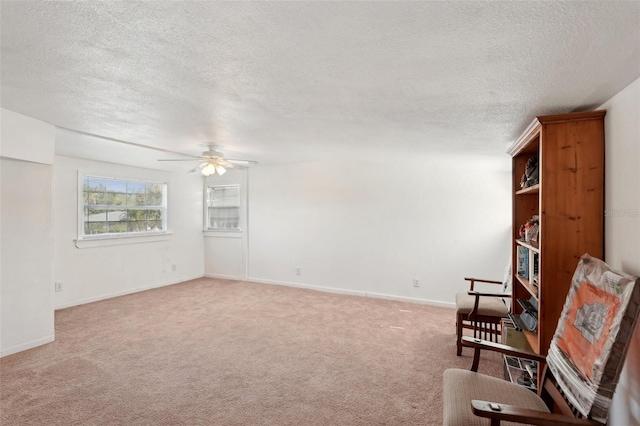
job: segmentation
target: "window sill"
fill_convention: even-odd
[[[160,232],[156,234],[138,235],[108,236],[110,237],[99,237],[80,239],[74,240],[76,247],[80,249],[130,244],[146,243],[168,241],[173,233],[170,232]]]
[[[204,237],[208,237],[229,238],[242,238],[242,229],[218,230],[208,230],[204,229],[203,232]]]

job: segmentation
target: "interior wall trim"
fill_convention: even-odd
[[[40,346],[52,342],[56,339],[54,335],[50,335],[18,345],[4,349],[0,353],[0,358],[20,352]]]
[[[455,303],[451,303],[428,299],[406,297],[377,293],[359,291],[329,287],[304,284],[299,283],[276,281],[250,277],[246,281],[265,284],[286,286],[291,287],[302,288],[320,291],[339,294],[353,295],[398,301],[420,304],[450,308],[455,309]]]
[[[239,281],[246,281],[244,277],[240,276],[231,275],[217,274],[205,273],[204,277],[212,278],[228,280]]]
[[[165,286],[177,284],[202,277],[202,275],[194,276],[154,284],[147,286],[143,286],[123,291],[109,293],[94,297],[63,303],[54,307],[54,310],[59,310],[67,308],[86,304],[108,299],[125,295],[135,293]]]

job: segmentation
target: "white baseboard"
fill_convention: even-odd
[[[291,287],[302,288],[331,293],[353,295],[391,300],[436,306],[451,308],[455,308],[455,303],[451,303],[434,300],[408,297],[346,289],[289,282],[268,280],[252,277],[246,278],[239,276],[226,275],[218,274],[204,274],[205,277],[238,281],[246,281],[258,283]],[[158,284],[120,291],[89,298],[68,302],[55,306],[54,310],[58,310],[80,305],[86,304],[147,290],[175,284],[194,279],[201,278],[202,276],[189,277]]]
[[[398,301],[444,307],[451,308],[455,308],[455,303],[445,302],[427,299],[415,298],[378,293],[373,293],[369,292],[330,287],[310,285],[298,283],[278,281],[260,279],[260,278],[249,277],[246,281],[265,284],[278,285],[315,290],[320,291],[339,294],[355,295],[359,296],[377,298]]]
[[[55,339],[54,335],[50,335],[45,337],[28,342],[5,349],[0,350],[0,358],[30,349],[49,343],[53,342]]]
[[[366,296],[369,297],[387,299],[412,303],[443,307],[455,309],[455,303],[449,302],[445,302],[429,299],[415,298],[374,293],[367,293]]]
[[[146,286],[105,294],[89,298],[69,302],[63,303],[54,307],[54,310],[58,310],[90,303],[135,293],[152,289],[176,284],[194,279],[201,278],[202,274],[197,276],[188,277]]]
[[[245,281],[245,278],[242,276],[225,275],[221,274],[215,274],[205,273],[204,276],[209,278],[213,278],[229,280],[240,281]]]

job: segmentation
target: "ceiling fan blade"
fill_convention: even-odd
[[[249,168],[247,166],[236,163],[229,163],[229,166],[225,166],[225,167],[229,167],[235,169],[245,169]]]
[[[215,151],[216,146],[210,146],[208,151],[204,152],[202,157],[194,157],[187,159],[159,159],[156,161],[175,162],[201,162],[187,173],[193,173],[202,170],[210,164],[216,168],[216,172],[221,175],[225,172],[225,168],[230,169],[230,168],[237,169],[247,169],[249,165],[256,164],[259,162],[252,160],[230,159],[224,158],[222,153]]]
[[[226,160],[230,162],[241,164],[256,164],[259,162],[252,160],[248,160],[232,159],[228,159],[228,158],[224,160]]]
[[[203,161],[207,160],[204,158],[194,158],[192,159],[158,159],[157,161],[195,161]]]

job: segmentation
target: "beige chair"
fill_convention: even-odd
[[[611,402],[640,311],[640,278],[615,273],[602,261],[583,255],[577,268],[557,328],[546,357],[517,350],[504,345],[472,338],[468,336],[463,337],[463,345],[475,349],[472,370],[449,369],[444,372],[443,405],[443,425],[451,426],[534,424],[539,425],[604,425],[607,421]],[[534,360],[544,365],[541,385],[536,393],[511,382],[477,373],[481,350],[492,350],[508,355]]]
[[[510,286],[510,268],[508,274],[504,282],[472,278],[465,278],[465,280],[470,282],[469,291],[466,293],[460,293],[456,294],[456,319],[457,355],[461,356],[463,345],[462,346],[463,329],[472,329],[474,333],[474,337],[492,341],[498,342],[502,333],[501,320],[509,313],[508,302],[511,294],[507,292]],[[502,291],[499,293],[493,293],[476,291],[475,286],[476,283],[502,285]]]

